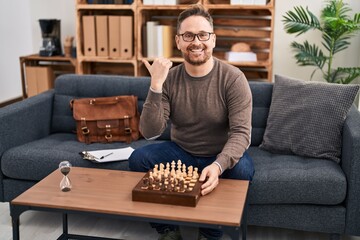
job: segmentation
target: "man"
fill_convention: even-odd
[[[213,21],[211,16],[201,5],[197,4],[182,12],[178,18],[176,41],[177,48],[181,51],[185,62],[171,69],[172,63],[169,59],[161,58],[155,59],[151,65],[147,60],[143,61],[151,76],[151,86],[141,114],[140,125],[140,131],[146,139],[154,139],[161,135],[167,125],[168,120],[171,119],[171,141],[157,144],[151,144],[135,150],[129,159],[130,168],[135,171],[148,171],[156,164],[179,159],[188,166],[198,167],[201,172],[199,180],[204,182],[201,187],[201,194],[206,195],[215,189],[219,181],[219,177],[251,180],[254,173],[253,162],[246,152],[250,144],[252,104],[252,95],[246,78],[240,70],[213,57],[212,55],[216,40],[216,36],[213,31]],[[160,235],[159,239],[182,239],[177,226],[151,223]],[[199,228],[199,239],[221,239],[222,231],[215,229],[207,229]]]

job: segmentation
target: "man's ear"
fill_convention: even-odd
[[[180,48],[179,43],[180,39],[178,35],[175,35],[175,40],[177,47],[178,50],[180,50]]]
[[[213,45],[215,48],[216,44],[216,36],[217,35],[213,34]]]

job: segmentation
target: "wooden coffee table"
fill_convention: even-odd
[[[189,207],[132,201],[132,190],[145,173],[73,167],[69,175],[73,186],[71,192],[62,192],[59,187],[62,176],[58,169],[31,188],[10,202],[10,210],[13,228],[13,240],[20,240],[19,223],[20,216],[24,211],[31,210],[61,212],[63,216],[63,234],[57,239],[110,239],[106,238],[76,235],[68,233],[68,214],[76,213],[99,216],[116,217],[122,219],[151,222],[222,229],[228,233],[232,239],[246,239],[246,212],[247,208],[246,199],[249,185],[249,181],[221,179],[218,186],[212,193],[201,197],[196,207]]]

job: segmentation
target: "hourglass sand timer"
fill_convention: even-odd
[[[60,188],[63,192],[67,192],[71,190],[72,187],[70,179],[69,180],[68,175],[70,171],[72,165],[71,164],[69,161],[63,161],[59,164],[59,168],[62,174],[64,175],[60,183]]]

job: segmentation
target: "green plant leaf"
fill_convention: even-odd
[[[306,32],[311,29],[316,29],[321,30],[321,28],[319,20],[308,8],[304,9],[304,8],[300,6],[301,7],[296,7],[295,6],[294,11],[290,11],[286,12],[284,16],[283,15],[284,28],[287,33],[292,34],[294,33],[298,33],[297,36],[302,34]]]
[[[321,69],[322,69],[324,65],[326,62],[327,58],[323,53],[321,49],[314,44],[312,45],[307,41],[306,41],[302,44],[300,44],[296,42],[291,42],[291,46],[296,53],[295,56],[297,63],[301,66],[316,66]]]
[[[295,53],[295,57],[299,66],[313,66],[317,68],[311,73],[311,79],[317,70],[321,70],[325,80],[329,82],[346,84],[349,83],[359,76],[359,68],[338,68],[334,70],[332,66],[335,54],[348,48],[352,42],[348,40],[360,31],[360,13],[355,13],[352,19],[348,14],[352,10],[341,0],[328,0],[326,6],[321,10],[320,23],[318,19],[308,8],[298,7],[294,7],[294,11],[288,11],[283,17],[284,28],[288,34],[297,33],[296,37],[306,32],[311,29],[319,30],[322,34],[322,39],[321,43],[325,49],[326,54],[315,44],[311,45],[306,41],[302,44],[292,41],[291,46]],[[326,70],[324,67],[326,64]]]
[[[342,19],[346,19],[348,18],[347,13],[351,11],[351,9],[341,0],[329,0],[327,5],[325,6],[321,12],[321,17],[322,19],[328,17],[336,17]]]
[[[360,13],[356,13],[354,16],[353,22],[357,24],[360,24]]]
[[[326,80],[331,83],[345,84],[349,84],[350,83],[357,78],[360,77],[360,67],[349,67],[345,68],[339,67],[339,68],[331,70],[330,74],[326,75]]]
[[[323,37],[324,42],[322,42],[322,44],[326,49],[328,51],[333,55],[336,53],[341,51],[344,50],[349,47],[350,43],[350,42],[346,40],[350,39],[350,36],[346,35],[347,36],[343,36],[337,39],[334,39],[328,35],[324,33],[322,37]]]

